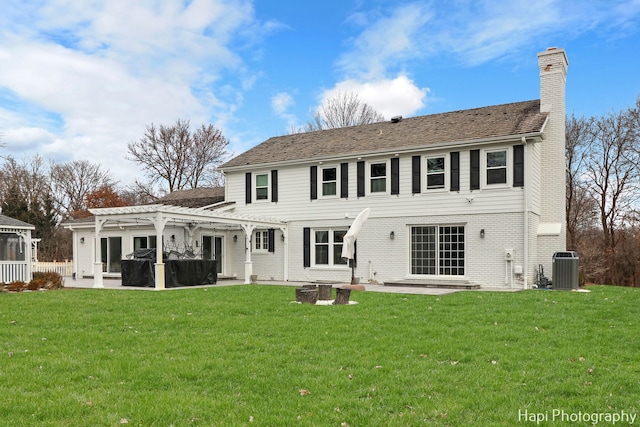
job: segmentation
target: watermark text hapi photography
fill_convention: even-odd
[[[555,409],[539,412],[531,411],[524,409],[518,409],[518,423],[534,423],[536,424],[554,422],[565,422],[598,425],[614,425],[619,424],[634,425],[638,414],[622,410],[615,412],[581,411],[567,411],[560,409]]]

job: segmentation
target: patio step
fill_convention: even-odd
[[[398,281],[385,282],[383,286],[392,286],[415,287],[431,288],[452,289],[461,289],[468,290],[479,289],[480,285],[471,283],[467,281],[456,281],[420,280],[402,280]]]

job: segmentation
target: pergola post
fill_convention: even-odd
[[[94,242],[95,246],[94,273],[94,281],[93,288],[104,288],[103,279],[102,251],[101,248],[101,232],[102,228],[107,220],[103,219],[96,218],[95,225],[95,238]]]
[[[251,224],[241,224],[242,227],[245,233],[245,271],[244,284],[251,284],[251,275],[253,275],[252,261],[251,256],[251,247],[252,243],[251,238],[255,226]]]
[[[163,232],[165,226],[169,220],[169,218],[163,218],[162,212],[158,211],[154,220],[153,221],[156,233],[156,240],[157,244],[156,253],[156,263],[154,264],[155,282],[155,290],[161,290],[165,289],[165,265],[163,261]]]

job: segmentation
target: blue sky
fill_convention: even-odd
[[[407,117],[539,98],[539,82],[536,53],[553,46],[565,49],[569,62],[567,82],[567,113],[589,116],[630,107],[640,93],[640,0],[506,0],[407,1],[345,0],[304,1],[278,0],[247,1],[243,0],[4,0],[0,21],[0,110],[1,156],[11,155],[20,161],[37,153],[54,161],[87,160],[99,163],[124,185],[141,174],[134,164],[125,159],[127,143],[141,137],[147,124],[173,124],[178,118],[190,120],[193,126],[213,122],[231,142],[231,151],[237,154],[273,136],[282,135],[307,122],[321,101],[337,91],[353,91],[387,117],[402,115]]]

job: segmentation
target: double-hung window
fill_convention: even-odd
[[[337,193],[337,176],[338,176],[336,167],[322,168],[322,196],[335,196]]]
[[[446,174],[445,163],[445,159],[444,155],[439,157],[430,157],[426,159],[427,179],[427,189],[445,189],[445,180]]]
[[[265,173],[266,174],[259,174],[255,175],[256,200],[268,200],[269,194],[269,175]]]
[[[268,230],[258,230],[254,232],[253,240],[254,242],[253,248],[254,246],[254,252],[267,252],[269,248],[269,235]]]
[[[386,181],[387,182],[387,162],[376,162],[374,163],[370,163],[370,193],[385,192],[387,191]]]
[[[347,265],[347,261],[341,257],[343,245],[343,239],[347,230],[343,229],[317,229],[312,232],[313,240],[314,265],[319,266],[343,266]]]
[[[495,151],[486,151],[486,185],[507,184],[507,150],[499,150]]]

